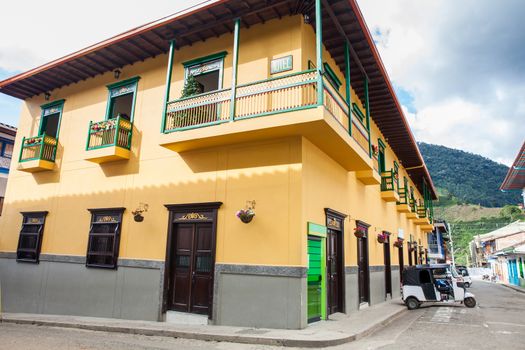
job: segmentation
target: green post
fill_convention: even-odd
[[[43,155],[44,147],[45,133],[43,133],[41,137],[40,146],[39,159],[41,160]]]
[[[348,112],[349,130],[348,128],[349,135],[352,135],[352,114],[351,91],[351,80],[350,61],[349,42],[345,39],[345,77],[346,97],[346,101],[348,108]]]
[[[86,143],[86,151],[90,149],[89,148],[91,133],[92,121],[89,122],[88,133],[88,137]]]
[[[368,79],[365,75],[364,80],[365,99],[366,119],[368,135],[369,151],[369,155],[371,158],[372,152],[371,142],[370,133],[370,113],[369,98],[369,94]]]
[[[24,136],[22,140],[19,156],[19,162],[23,161],[22,160],[22,156],[24,148],[26,137]]]
[[[240,18],[236,18],[234,22],[234,37],[233,54],[231,91],[230,117],[230,121],[234,121],[235,117],[236,105],[236,98],[237,76],[238,66],[239,44],[240,22]]]
[[[322,51],[322,13],[321,0],[315,0],[315,11],[316,33],[316,63],[318,74],[318,87],[317,91],[318,95],[318,105],[323,105],[324,90],[323,87],[323,78],[322,74],[323,70]]]
[[[118,144],[118,137],[120,126],[120,117],[117,117],[116,120],[116,125],[115,130],[114,141],[113,146],[117,146]]]
[[[165,126],[167,110],[167,106],[169,101],[171,83],[173,64],[174,53],[175,47],[175,40],[171,40],[170,43],[169,53],[168,60],[168,66],[166,78],[166,83],[165,96],[163,108],[163,114],[162,119],[161,132],[164,133],[165,131]]]

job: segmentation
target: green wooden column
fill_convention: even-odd
[[[234,37],[233,54],[232,77],[231,97],[230,114],[230,120],[233,121],[235,117],[236,103],[236,92],[237,80],[238,64],[239,44],[240,22],[240,18],[236,18],[234,22]]]
[[[364,80],[364,85],[365,99],[366,119],[367,126],[368,132],[369,153],[370,158],[372,154],[371,144],[370,129],[370,115],[369,96],[369,92],[368,79],[365,75]]]
[[[349,123],[348,130],[349,134],[352,135],[352,114],[351,91],[351,84],[350,57],[350,53],[349,42],[345,39],[345,78],[346,98],[346,102],[348,106],[348,119]]]
[[[323,105],[323,98],[324,94],[323,87],[323,80],[322,73],[323,69],[322,46],[322,15],[321,0],[315,0],[315,10],[316,32],[316,63],[318,74],[318,87],[317,91],[318,95],[318,105]]]
[[[175,47],[175,40],[171,40],[170,43],[169,53],[168,60],[168,65],[166,77],[166,83],[165,96],[163,108],[163,114],[162,119],[161,132],[164,133],[165,129],[165,125],[167,110],[167,105],[169,101],[171,83],[173,64],[174,53]]]

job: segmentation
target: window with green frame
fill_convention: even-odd
[[[385,151],[386,147],[383,141],[379,138],[378,141],[378,158],[379,172],[380,174],[386,171]]]
[[[204,93],[218,90],[222,88],[224,58],[228,53],[224,51],[218,53],[194,59],[183,63],[185,71],[185,87],[187,83],[190,75],[194,78],[193,83],[198,86],[197,92]]]
[[[332,86],[338,90],[341,87],[342,83],[337,76],[335,72],[326,61],[325,63],[324,61],[323,66],[325,71],[325,75],[327,79],[332,85]]]
[[[108,98],[106,114],[106,120],[120,117],[131,122],[133,121],[134,110],[137,88],[140,77],[136,77],[128,79],[119,82],[107,85],[108,91]]]
[[[43,135],[45,132],[45,135],[58,139],[59,132],[62,113],[65,100],[60,100],[45,104],[41,106],[41,117],[38,135]]]

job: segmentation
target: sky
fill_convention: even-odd
[[[357,0],[360,6],[417,141],[443,145],[479,154],[507,165],[511,164],[525,138],[525,20],[525,2],[521,0]],[[136,0],[90,1],[88,6],[80,6],[75,1],[57,0],[51,2],[31,1],[9,1],[0,14],[0,80],[47,62],[132,28],[168,15],[201,1],[188,1],[156,0],[153,6],[145,6],[143,1]],[[0,121],[17,126],[20,107],[20,101],[0,93]]]

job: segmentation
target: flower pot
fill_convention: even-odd
[[[382,237],[378,237],[377,239],[378,243],[383,244],[387,242],[387,239]]]
[[[362,238],[365,237],[365,233],[361,231],[354,231],[354,235],[358,238]]]
[[[245,215],[241,215],[239,218],[242,222],[248,224],[246,223],[250,223],[255,215],[256,214],[247,214]]]
[[[134,221],[137,222],[143,222],[144,218],[142,215],[138,214],[134,216]]]

